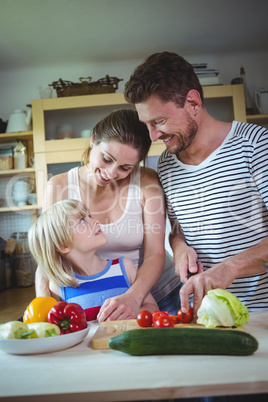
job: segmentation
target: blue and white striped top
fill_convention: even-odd
[[[78,303],[86,312],[87,321],[95,320],[100,309],[105,300],[108,298],[120,295],[124,293],[129,289],[131,285],[126,272],[123,262],[123,256],[118,259],[112,260],[108,260],[107,264],[104,270],[94,275],[86,276],[75,274],[75,276],[78,280],[79,285],[77,288],[71,287],[60,287],[61,295],[61,299],[69,303]]]
[[[197,166],[186,165],[180,162],[176,156],[164,151],[158,161],[158,172],[167,200],[168,215],[171,220],[178,220],[186,239],[188,245],[194,248],[205,270],[228,258],[256,245],[268,236],[268,162],[267,158],[268,142],[268,129],[252,124],[233,122],[231,129],[221,146],[217,149],[205,160]],[[251,277],[236,279],[228,289],[238,297],[250,310],[263,309],[268,309],[268,273],[262,273]]]

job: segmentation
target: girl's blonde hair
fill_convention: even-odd
[[[59,285],[77,287],[77,281],[74,275],[72,264],[61,251],[66,247],[72,246],[73,231],[72,230],[72,218],[77,219],[83,218],[90,215],[90,211],[82,202],[75,200],[62,200],[53,205],[36,220],[31,227],[28,234],[28,240],[30,251],[44,274],[53,282]]]

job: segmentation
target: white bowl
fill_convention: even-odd
[[[50,337],[29,339],[0,339],[0,350],[10,354],[16,354],[20,355],[35,354],[51,353],[69,348],[81,342],[87,335],[89,331],[90,327],[90,323],[88,323],[88,327],[86,329],[68,334]]]

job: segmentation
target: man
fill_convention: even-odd
[[[197,316],[197,311],[205,294],[212,288],[226,288],[237,296],[251,311],[255,310],[268,309],[268,275],[265,270],[265,265],[268,261],[268,169],[267,161],[268,131],[264,128],[250,124],[235,122],[226,123],[216,120],[209,114],[204,105],[202,88],[192,66],[176,53],[163,52],[151,55],[144,63],[137,67],[125,87],[125,97],[128,102],[135,104],[140,120],[147,125],[152,141],[163,140],[166,147],[158,162],[158,173],[166,196],[168,213],[172,228],[170,240],[174,255],[175,270],[184,284],[180,292],[182,310],[187,312],[193,292],[194,320]]]

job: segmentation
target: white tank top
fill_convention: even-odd
[[[104,259],[114,259],[122,256],[128,258],[133,261],[137,269],[141,266],[144,258],[143,214],[143,210],[141,205],[140,192],[140,168],[135,175],[131,177],[130,181],[126,206],[122,216],[115,222],[108,224],[101,224],[100,226],[107,239],[107,244],[97,251],[99,256]],[[175,275],[175,271],[172,258],[167,252],[164,272],[158,282],[156,283],[151,291],[156,301],[160,300],[172,291],[180,282],[179,278]],[[68,171],[68,198],[82,201],[79,183],[78,166]]]
[[[144,253],[143,222],[142,217],[142,207],[140,201],[140,169],[138,172],[135,176],[131,178],[126,206],[122,216],[117,221],[107,224],[100,224],[100,226],[107,239],[106,245],[99,249],[98,252],[99,256],[104,259],[114,259],[119,257],[118,253],[123,256],[132,260],[138,270],[143,261]],[[79,185],[78,167],[71,169],[68,173],[68,198],[82,201]]]

